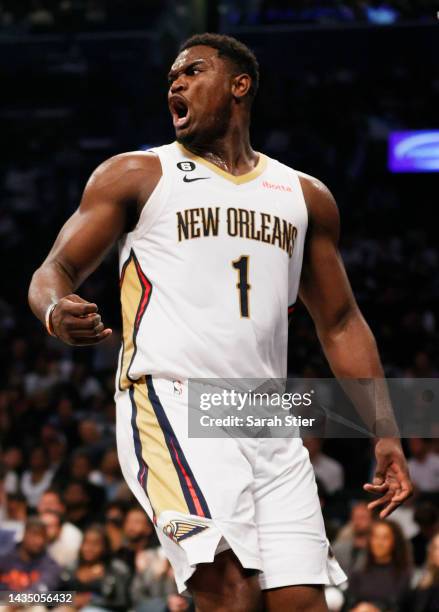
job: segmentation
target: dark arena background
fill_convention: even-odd
[[[51,590],[77,591],[74,610],[157,612],[194,609],[190,600],[177,595],[172,572],[155,539],[151,525],[136,505],[120,475],[114,441],[114,373],[120,341],[120,314],[116,249],[77,293],[99,306],[104,322],[115,331],[111,339],[93,349],[71,349],[48,335],[27,307],[27,291],[33,271],[40,265],[64,221],[77,207],[87,178],[97,165],[114,154],[173,141],[173,130],[166,103],[166,75],[180,43],[194,32],[211,31],[232,34],[253,48],[261,66],[261,84],[253,115],[252,140],[254,148],[324,181],[334,194],[341,212],[341,250],[357,300],[377,339],[388,377],[438,378],[439,253],[437,212],[439,187],[439,7],[434,0],[244,0],[238,1],[78,0],[0,0],[0,157],[0,246],[2,265],[0,304],[0,590],[28,591],[32,581],[31,570],[23,563],[14,566],[26,523],[38,534],[39,518],[47,524],[39,560]],[[431,612],[439,610],[439,444],[436,438],[404,440],[416,494],[383,525],[373,522],[362,488],[373,470],[372,442],[365,440],[307,440],[316,474],[329,539],[350,580],[342,589],[327,589],[329,610],[380,612]],[[290,327],[289,374],[293,376],[330,376],[306,309],[299,304]],[[88,558],[100,568],[91,593],[82,580]]]

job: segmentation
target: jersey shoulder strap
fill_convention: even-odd
[[[141,235],[145,235],[146,231],[150,230],[162,210],[172,194],[175,177],[175,150],[174,143],[151,148],[146,151],[155,154],[159,159],[161,166],[161,176],[156,186],[148,199],[145,203],[136,226],[130,234],[134,239]]]

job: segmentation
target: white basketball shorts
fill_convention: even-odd
[[[300,438],[288,439],[188,438],[187,387],[169,380],[145,376],[126,390],[116,392],[118,453],[123,474],[133,493],[154,523],[160,542],[173,568],[179,592],[183,592],[198,563],[212,562],[216,553],[231,548],[244,568],[259,570],[259,581],[262,589],[302,584],[336,585],[346,581],[346,576],[331,553],[325,532],[312,465]]]

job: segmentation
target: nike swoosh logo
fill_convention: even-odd
[[[186,174],[183,179],[184,182],[189,183],[200,180],[204,180],[212,178],[210,177],[204,177],[188,178]]]

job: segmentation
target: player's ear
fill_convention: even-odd
[[[238,100],[244,98],[248,93],[251,87],[251,77],[247,74],[243,73],[234,77],[232,81],[232,95]]]

